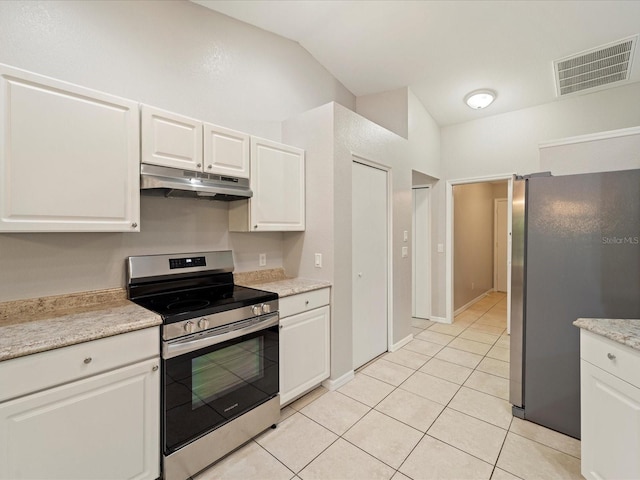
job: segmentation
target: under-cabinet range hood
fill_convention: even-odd
[[[141,164],[141,179],[140,186],[142,194],[149,195],[171,197],[187,197],[213,200],[230,201],[250,198],[253,194],[249,187],[249,179],[212,174],[147,164]]]

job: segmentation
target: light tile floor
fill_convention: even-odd
[[[282,409],[282,419],[275,430],[269,430],[197,476],[195,480],[273,480],[412,479],[499,480],[518,479],[580,479],[580,441],[513,417],[508,399],[509,357],[509,339],[506,333],[506,299],[504,294],[493,292],[456,317],[453,326],[419,319],[412,320],[414,340],[396,352],[385,354],[358,370],[354,379],[336,391],[329,392],[321,387]]]

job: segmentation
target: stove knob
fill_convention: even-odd
[[[260,306],[256,305],[255,305],[251,307],[251,312],[252,310],[253,315],[257,316],[260,315],[262,310]]]
[[[203,318],[201,319],[200,319],[198,323],[198,327],[202,330],[207,329],[209,326],[209,322],[207,319]]]
[[[184,328],[185,332],[189,333],[193,333],[195,331],[196,327],[196,326],[192,321],[188,321],[184,324]]]
[[[266,314],[270,313],[271,309],[269,304],[261,304],[262,312]]]

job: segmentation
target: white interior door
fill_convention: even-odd
[[[431,309],[430,278],[431,274],[430,255],[430,191],[427,186],[426,188],[413,188],[413,300],[412,317],[427,319],[431,317]]]
[[[387,350],[388,266],[388,176],[386,171],[353,161],[352,168],[352,279],[353,291],[352,305],[353,337],[353,358],[354,370]]]
[[[495,243],[494,258],[494,289],[501,292],[507,292],[508,246],[508,203],[507,199],[496,199],[495,202],[494,230],[495,234],[494,245]]]

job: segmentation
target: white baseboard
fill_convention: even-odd
[[[430,319],[432,321],[440,323],[448,323],[445,317],[431,316]]]
[[[467,309],[477,302],[481,300],[485,297],[491,292],[494,291],[493,288],[491,288],[466,304],[454,311],[454,317]]]
[[[394,352],[398,350],[413,340],[414,337],[412,333],[406,337],[398,342],[389,346],[389,352]]]
[[[328,379],[322,382],[322,385],[326,388],[331,391],[335,390],[339,388],[347,383],[355,377],[355,373],[353,369],[340,377],[336,379]]]

